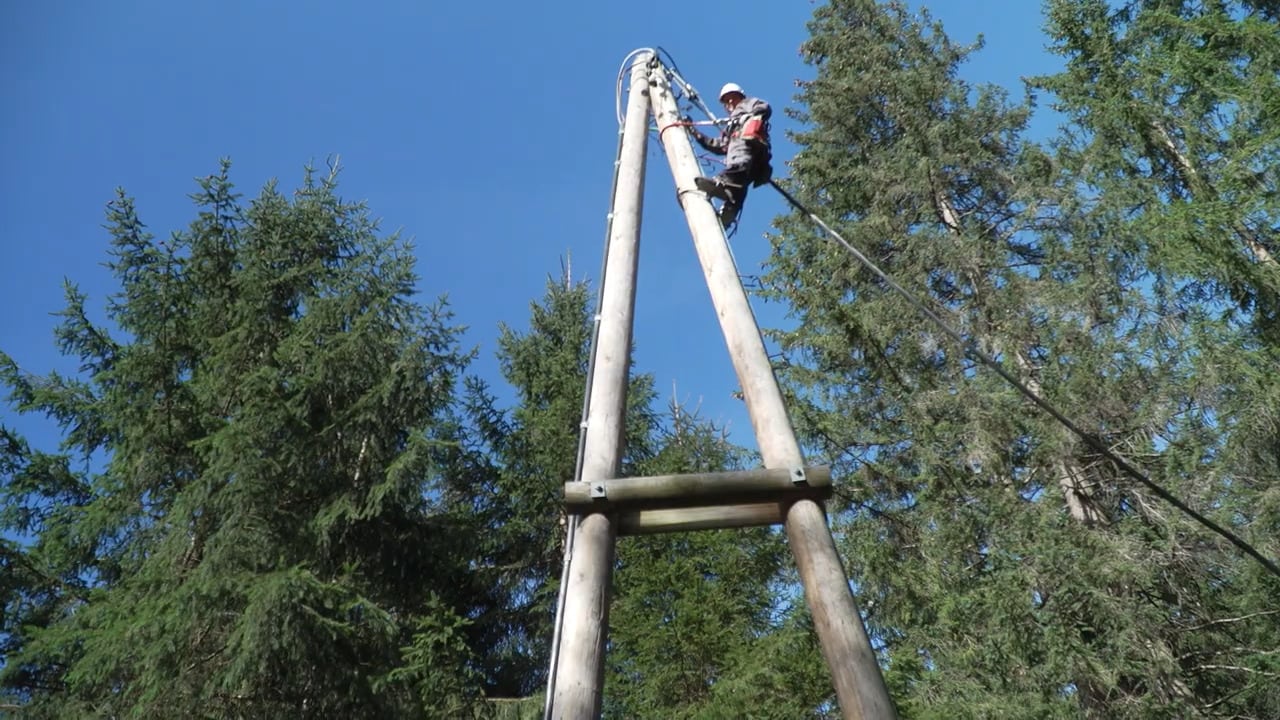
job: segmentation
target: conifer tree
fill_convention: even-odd
[[[1272,558],[1280,554],[1276,477],[1280,477],[1275,409],[1280,401],[1280,381],[1273,369],[1280,363],[1280,269],[1275,256],[1280,235],[1280,105],[1280,79],[1275,70],[1280,59],[1280,11],[1274,3],[1230,0],[1204,3],[1139,1],[1116,4],[1054,1],[1046,4],[1052,48],[1066,59],[1065,71],[1035,80],[1071,122],[1055,149],[1065,182],[1085,190],[1091,224],[1122,240],[1117,249],[1140,266],[1158,342],[1169,384],[1179,388],[1167,402],[1166,420],[1153,429],[1162,440],[1161,471],[1183,493],[1219,510],[1218,517]],[[1280,626],[1272,612],[1278,584],[1252,564],[1215,556],[1205,549],[1206,561],[1178,592],[1178,613],[1169,618],[1171,647],[1193,703],[1208,715],[1260,717],[1275,713],[1273,648]]]
[[[396,236],[381,236],[364,207],[339,198],[335,173],[318,177],[309,170],[300,189],[287,196],[271,182],[252,203],[242,203],[224,165],[199,183],[196,221],[162,242],[151,235],[123,190],[107,208],[113,271],[120,288],[107,307],[112,329],[89,321],[86,297],[72,285],[57,333],[60,349],[82,362],[78,376],[34,375],[2,356],[0,369],[16,409],[46,414],[60,424],[65,438],[61,452],[36,450],[6,430],[3,447],[3,525],[29,543],[6,543],[4,563],[18,571],[4,587],[6,663],[0,678],[6,698],[30,717],[456,717],[475,692],[450,579],[465,573],[466,561],[432,497],[438,478],[432,449],[466,359],[445,305],[418,305],[410,248]]]
[[[844,553],[906,716],[1047,717],[1146,717],[1195,703],[1208,708],[1233,690],[1198,688],[1182,617],[1188,604],[1203,604],[1200,617],[1222,618],[1243,599],[1239,588],[1217,594],[1212,578],[1248,570],[1226,549],[1126,480],[1074,436],[1036,412],[998,377],[973,365],[960,348],[835,245],[815,236],[803,217],[781,219],[769,287],[792,306],[798,323],[780,338],[788,355],[785,373],[807,442],[861,481],[845,496]],[[1146,269],[1133,228],[1114,224],[1063,170],[1061,157],[1022,138],[1029,105],[1011,104],[999,89],[969,86],[958,75],[969,49],[956,47],[925,11],[914,15],[903,3],[844,0],[818,8],[804,51],[817,76],[801,87],[801,151],[792,165],[796,193],[1018,379],[1198,505],[1230,519],[1231,511],[1211,505],[1229,487],[1199,483],[1206,458],[1189,404],[1206,394],[1184,386],[1194,369],[1182,347],[1170,341],[1160,296],[1143,284]],[[1214,325],[1191,322],[1181,332],[1220,338]]]

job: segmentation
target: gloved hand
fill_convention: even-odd
[[[681,116],[681,122],[685,124],[685,125],[694,136],[700,138],[705,137],[696,125],[690,115]]]

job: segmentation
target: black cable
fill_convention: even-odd
[[[655,49],[660,55],[665,57],[667,62],[666,66],[669,74],[673,75],[677,86],[684,92],[685,96],[693,105],[699,109],[711,120],[717,120],[716,116],[702,99],[701,96],[693,86],[685,80],[674,59],[665,49],[660,46]]]
[[[1059,411],[1006,370],[994,359],[978,348],[975,343],[960,334],[915,296],[897,283],[868,258],[773,180],[768,183],[796,209],[818,225],[831,237],[835,239],[862,264],[963,347],[966,354],[992,369],[1036,405],[1076,435],[1090,447],[1111,461],[1127,475],[1136,480],[1158,496],[1200,524],[1229,541],[1243,552],[1258,562],[1272,574],[1280,578],[1280,567],[1243,539],[1191,508],[1110,449],[1095,436],[1085,432]]]

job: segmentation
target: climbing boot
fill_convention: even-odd
[[[730,197],[727,185],[720,178],[716,177],[709,178],[702,176],[698,176],[694,181],[697,188],[705,193],[710,197],[716,198],[727,201]]]
[[[723,228],[729,228],[736,219],[740,211],[740,206],[729,202],[725,202],[719,212],[719,218]]]

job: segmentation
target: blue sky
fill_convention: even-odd
[[[470,344],[480,347],[475,372],[501,387],[494,354],[499,322],[524,328],[529,308],[569,255],[575,276],[595,280],[599,270],[616,137],[614,82],[622,59],[636,47],[662,46],[674,56],[686,78],[708,96],[729,79],[775,104],[775,167],[780,177],[792,152],[781,110],[793,104],[796,79],[810,76],[798,54],[814,2],[443,2],[436,0],[272,2],[241,0],[199,3],[135,0],[113,3],[46,0],[0,3],[0,71],[6,100],[0,123],[0,346],[30,372],[75,371],[75,361],[57,356],[52,331],[65,277],[80,285],[100,319],[106,296],[115,290],[107,270],[103,207],[118,186],[136,197],[141,217],[161,239],[191,221],[193,178],[215,172],[220,157],[231,157],[233,181],[251,198],[270,177],[293,189],[305,163],[341,155],[343,196],[366,201],[387,231],[399,229],[416,242],[424,300],[446,293]],[[736,441],[754,446],[745,412],[731,394],[737,386],[663,156],[650,144],[635,332],[637,368],[655,374],[658,389],[729,425]],[[964,78],[1003,86],[1020,96],[1020,77],[1055,70],[1058,61],[1044,52],[1041,11],[1034,0],[940,0],[924,3],[958,43],[984,35],[988,45],[965,65]],[[742,273],[757,274],[766,257],[769,221],[785,209],[780,199],[759,189],[751,196],[732,245]],[[0,403],[0,422],[18,428],[47,450],[57,441],[48,423],[18,416]],[[765,326],[785,324],[782,308],[755,303]]]

